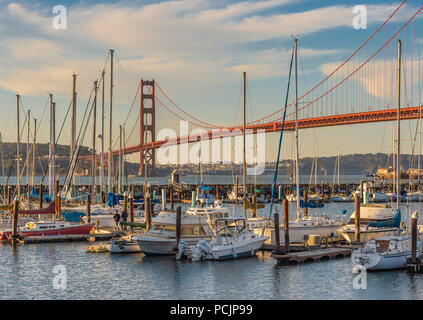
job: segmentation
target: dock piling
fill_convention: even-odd
[[[86,203],[87,213],[86,212],[87,216],[87,223],[90,223],[91,221],[90,217],[91,215],[91,198],[90,193],[87,193]]]
[[[275,238],[275,243],[276,247],[275,252],[276,254],[280,253],[280,235],[279,218],[279,214],[275,208],[274,216],[274,220]]]
[[[182,219],[181,212],[181,206],[178,206],[176,212],[176,250],[178,250],[179,242],[180,244],[181,230],[181,217]]]
[[[12,239],[12,244],[14,247],[17,243],[17,234],[18,220],[19,204],[19,200],[17,196],[14,201],[13,210],[12,230],[12,236],[11,241]]]
[[[288,201],[285,197],[283,200],[283,209],[284,227],[285,245],[285,252],[288,253],[289,251],[289,242],[290,244],[289,237],[289,212]]]
[[[357,194],[356,193],[354,198],[355,200],[355,240],[358,244],[360,241],[360,196]]]

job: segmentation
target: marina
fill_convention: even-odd
[[[197,303],[239,299],[240,303],[261,300],[423,300],[423,162],[422,153],[423,83],[421,39],[422,0],[385,1],[361,5],[263,0],[220,2],[191,0],[102,3],[69,1],[68,6],[42,3],[0,3],[0,27],[15,35],[5,37],[0,66],[0,92],[5,116],[0,121],[0,300],[189,300]],[[2,23],[4,18],[17,21],[19,34]],[[198,310],[176,304],[170,314]],[[233,317],[243,313],[235,302],[229,306]],[[48,28],[42,26],[51,10],[56,15]],[[23,22],[21,15],[32,15]],[[143,305],[133,309],[144,311]]]

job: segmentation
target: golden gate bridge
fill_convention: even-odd
[[[401,39],[403,44],[401,82],[402,80],[400,118],[404,120],[419,119],[422,115],[423,108],[421,100],[422,89],[421,50],[421,24],[422,6],[414,7],[412,2],[404,0],[364,43],[341,63],[324,64],[325,77],[299,97],[299,129],[357,124],[397,120],[397,85],[396,62],[397,56],[396,39]],[[126,140],[126,146],[136,136],[138,141],[121,149],[114,149],[112,155],[139,153],[140,175],[153,170],[156,165],[155,149],[166,146],[197,142],[204,138],[211,139],[215,130],[225,130],[221,137],[240,135],[243,129],[243,125],[225,126],[209,123],[187,112],[174,101],[160,86],[156,80],[141,80],[129,111],[126,117],[125,124],[131,119],[135,121]],[[199,134],[156,140],[157,114],[159,110],[169,119],[187,122],[191,127],[204,129],[203,133]],[[254,134],[262,129],[267,133],[281,130],[283,108],[278,107],[274,112],[247,123],[246,128]],[[294,102],[290,102],[288,106],[285,130],[295,130],[294,112]],[[135,102],[139,102],[139,109],[134,107]],[[90,161],[90,157],[81,157]],[[107,163],[107,152],[104,157]]]

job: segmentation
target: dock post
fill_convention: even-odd
[[[91,200],[90,193],[87,194],[86,202],[87,214],[86,212],[87,216],[87,223],[90,223],[91,221]]]
[[[19,199],[16,197],[14,201],[13,210],[12,230],[12,236],[11,241],[12,239],[12,244],[14,247],[17,243],[17,233],[18,221],[19,203]]]
[[[360,196],[357,194],[355,194],[355,241],[359,243],[360,241]]]
[[[125,190],[124,195],[124,205],[123,212],[127,212],[128,198],[127,192]]]
[[[412,247],[412,251],[411,262],[414,264],[418,263],[417,262],[417,235],[418,231],[417,230],[418,212],[416,211],[412,214],[411,227],[411,233]]]
[[[132,225],[133,222],[134,224],[134,214],[133,197],[131,193],[129,196],[129,220]],[[133,226],[131,225],[131,231],[133,231]]]
[[[39,206],[41,210],[43,207],[43,186],[42,182],[40,182],[39,197]]]
[[[252,217],[256,217],[257,215],[257,209],[256,200],[257,202],[256,197],[257,199],[256,195],[253,195],[252,198]]]
[[[279,185],[278,192],[278,202],[282,201],[282,185]]]
[[[238,196],[239,182],[239,178],[240,177],[236,176],[236,199],[235,204],[238,204]]]
[[[170,203],[171,211],[175,210],[174,209],[173,200],[173,188],[171,184],[170,189]]]
[[[55,214],[58,219],[60,216],[60,194],[58,193],[56,193],[55,200]]]
[[[178,250],[179,242],[180,242],[181,232],[181,217],[182,219],[181,212],[181,206],[178,206],[176,212],[176,250]]]
[[[289,251],[289,246],[290,242],[289,237],[289,212],[288,201],[285,197],[283,200],[283,209],[284,227],[285,245],[285,252],[288,253]]]
[[[303,200],[305,205],[304,209],[303,213],[304,211],[304,215],[305,217],[308,216],[308,210],[307,206],[308,196],[307,190],[304,190],[303,193]]]
[[[360,184],[360,196],[362,202],[363,200],[363,182],[361,179]]]
[[[11,197],[12,193],[12,190],[11,186],[8,185],[7,188],[8,189],[7,194],[7,201],[8,205],[11,205],[12,203]]]
[[[216,185],[215,200],[218,200],[219,196],[219,188],[217,184]]]
[[[162,210],[165,211],[166,209],[166,191],[168,191],[164,188],[161,190],[162,194]]]
[[[196,201],[196,191],[192,191],[191,207],[195,207]]]
[[[152,216],[151,210],[151,206],[150,195],[148,191],[145,195],[144,209],[145,215],[146,230],[148,231],[151,227],[151,219],[152,221],[151,214]]]
[[[323,203],[324,201],[324,182],[322,182],[321,185],[321,199]]]
[[[275,208],[274,216],[274,220],[275,238],[275,252],[276,254],[280,253],[280,235],[279,218],[279,214]]]

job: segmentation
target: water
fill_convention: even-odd
[[[9,244],[0,245],[0,299],[240,299],[423,299],[423,275],[409,276],[404,270],[384,272],[367,272],[367,290],[357,290],[353,288],[353,279],[356,275],[352,273],[350,258],[297,265],[278,266],[268,252],[259,252],[257,256],[238,260],[193,262],[176,261],[174,256],[162,257],[146,257],[142,253],[126,255],[94,254],[85,253],[85,243],[69,243],[33,244],[19,246],[13,250]],[[313,213],[318,214],[325,212],[335,217],[345,207],[349,215],[353,209],[353,204],[328,204],[323,209],[313,209]],[[53,268],[58,264],[66,267],[66,289],[53,289],[54,272]],[[416,209],[422,209],[419,203],[402,206],[403,220],[408,221],[410,213]],[[242,208],[229,205],[237,215],[242,212]],[[262,215],[268,215],[268,206],[258,212]],[[291,203],[290,210],[292,218],[295,214]]]

